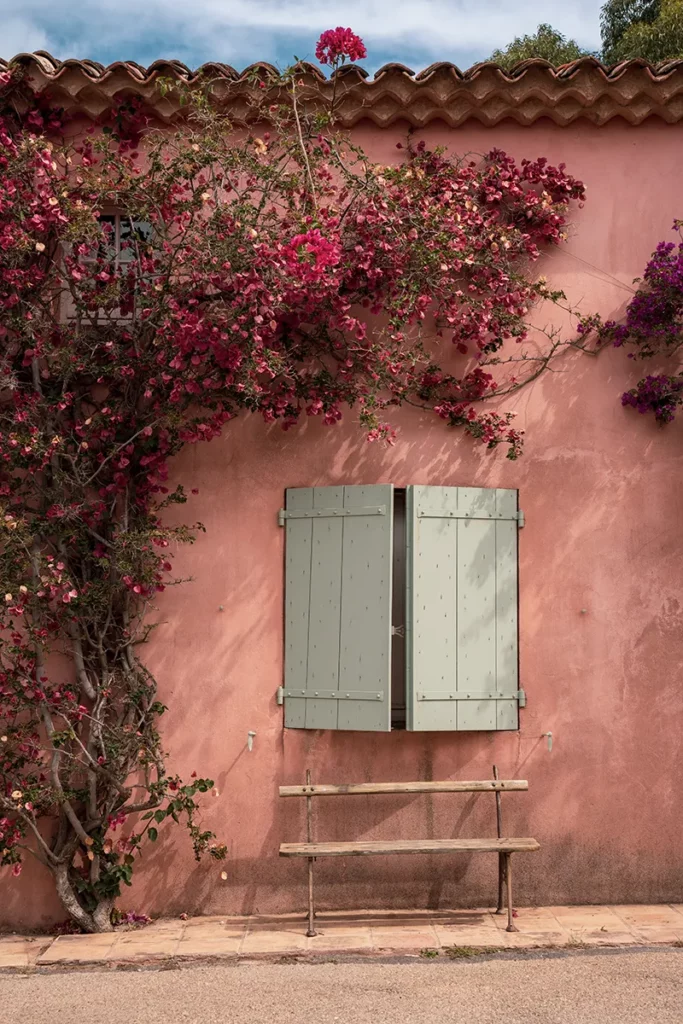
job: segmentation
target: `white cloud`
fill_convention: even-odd
[[[199,6],[214,23],[235,24],[255,30],[262,26],[287,31],[308,32],[315,36],[322,29],[340,24],[349,25],[359,34],[386,44],[396,41],[418,42],[433,51],[442,53],[450,48],[469,49],[504,44],[517,34],[534,30],[539,21],[538,4],[532,0],[480,0],[476,3],[466,0],[333,0],[326,3],[312,4],[306,0],[231,0],[227,4],[221,0],[204,0]],[[594,0],[575,0],[574,3],[556,4],[556,11],[545,11],[541,20],[551,20],[555,27],[584,41],[597,41],[598,5]]]
[[[425,62],[440,59],[457,61],[459,54],[486,56],[494,47],[506,44],[516,35],[534,31],[540,19],[551,22],[553,26],[587,47],[596,49],[599,43],[599,6],[598,0],[576,0],[552,4],[541,13],[533,0],[390,0],[194,0],[95,0],[76,6],[72,0],[21,0],[2,0],[6,4],[17,3],[17,13],[1,24],[0,44],[3,54],[52,46],[56,56],[85,56],[115,51],[120,59],[133,58],[139,53],[174,56],[180,53],[196,55],[199,60],[217,59],[242,65],[256,59],[271,59],[278,53],[288,55],[295,43],[298,55],[312,57],[316,38],[324,28],[347,24],[365,39],[371,64],[373,49],[382,53],[424,55]]]
[[[8,57],[21,52],[29,52],[42,49],[50,49],[50,38],[37,22],[23,17],[15,17],[11,16],[2,19],[0,40],[2,45],[2,56]]]

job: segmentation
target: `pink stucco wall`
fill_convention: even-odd
[[[619,406],[619,394],[637,380],[639,370],[616,350],[595,360],[575,353],[509,402],[527,433],[526,455],[517,464],[481,450],[439,421],[410,410],[399,414],[400,440],[393,450],[367,444],[352,420],[327,430],[314,421],[289,434],[244,417],[213,443],[188,449],[177,463],[178,478],[201,491],[184,513],[202,520],[208,532],[176,559],[175,567],[195,581],[165,594],[159,606],[164,621],[147,656],[170,710],[163,725],[172,766],[186,774],[195,769],[216,779],[216,791],[206,797],[204,821],[229,844],[227,864],[194,863],[186,838],[169,828],[145,856],[124,904],[149,913],[272,913],[305,908],[305,864],[278,859],[278,843],[304,838],[304,802],[278,800],[278,785],[302,782],[308,766],[318,782],[340,782],[489,777],[495,761],[504,777],[528,778],[531,790],[502,800],[508,832],[538,837],[541,853],[516,858],[516,901],[521,904],[682,901],[683,736],[681,518],[683,507],[683,441],[679,424],[663,430]],[[379,734],[285,731],[274,694],[282,679],[283,537],[276,514],[287,486],[379,482],[518,487],[528,526],[520,534],[521,679],[529,697],[518,734]],[[617,121],[599,129],[588,124],[446,128],[433,127],[426,135],[460,153],[502,147],[518,157],[546,155],[586,181],[589,198],[584,210],[574,213],[570,246],[544,259],[543,272],[585,310],[618,316],[628,298],[628,286],[680,210],[681,127],[650,121],[635,129]],[[492,857],[337,858],[317,865],[319,905],[330,908],[457,906],[486,905],[494,898],[496,865]],[[448,796],[318,800],[315,813],[318,838],[381,838],[495,834],[493,797]],[[32,866],[2,899],[0,922],[35,927],[61,916],[41,868]],[[369,126],[356,132],[358,140],[383,161],[396,159],[401,127],[381,133]],[[252,753],[246,746],[248,730],[257,732]],[[553,731],[552,753],[541,734]]]

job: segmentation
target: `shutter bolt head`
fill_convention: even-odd
[[[580,610],[580,614],[584,615],[587,614],[587,609],[583,608],[581,609]]]
[[[218,610],[222,612],[224,610],[224,606],[223,605],[219,605],[218,608]]]

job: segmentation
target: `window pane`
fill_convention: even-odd
[[[135,220],[121,216],[119,230],[119,262],[127,263],[136,257],[136,245],[147,246],[151,240],[153,232],[151,224],[141,220]]]
[[[104,237],[98,249],[98,255],[103,258],[110,259],[114,259],[116,255],[118,244],[116,233],[116,223],[117,219],[116,215],[102,215],[97,219],[102,228]]]
[[[120,222],[120,239],[121,243],[135,241],[143,243],[150,243],[152,236],[152,226],[148,222],[140,220],[132,220],[129,218],[121,217]]]

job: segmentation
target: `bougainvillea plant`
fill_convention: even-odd
[[[625,347],[630,358],[638,360],[656,357],[675,359],[683,342],[683,239],[677,243],[663,241],[658,244],[647,264],[642,278],[635,281],[640,287],[629,303],[622,321],[604,320],[597,315],[581,319],[578,329],[584,339],[593,333],[599,345],[612,344],[616,347]],[[651,374],[642,378],[635,387],[621,396],[623,406],[635,408],[640,414],[653,414],[658,423],[664,424],[673,420],[677,410],[683,403],[683,371],[677,368],[674,373]],[[680,236],[683,222],[677,220],[672,227]]]
[[[170,551],[193,539],[198,526],[167,526],[164,510],[188,498],[181,484],[169,484],[169,462],[184,446],[216,437],[237,415],[249,413],[288,428],[310,415],[332,427],[351,409],[370,440],[394,441],[390,410],[404,402],[427,408],[491,448],[502,445],[514,459],[523,440],[506,414],[481,407],[536,377],[561,341],[552,336],[531,340],[526,316],[536,300],[560,300],[532,270],[542,248],[562,242],[569,201],[583,199],[583,185],[543,159],[517,163],[498,150],[479,160],[456,160],[408,140],[399,143],[394,166],[377,166],[336,129],[334,109],[322,109],[310,69],[296,66],[279,80],[254,76],[252,117],[236,125],[215,98],[210,80],[185,98],[183,119],[172,129],[156,130],[152,116],[128,99],[72,143],[60,115],[13,70],[3,76],[0,130],[0,755],[0,863],[16,875],[28,850],[53,874],[59,898],[74,921],[86,931],[108,930],[121,883],[129,883],[137,854],[169,819],[187,824],[196,854],[226,852],[198,822],[197,794],[213,786],[209,778],[182,780],[169,771],[157,724],[164,708],[139,651],[153,627],[152,604],[174,578]],[[317,55],[333,67],[365,53],[359,37],[339,28],[322,36]]]

